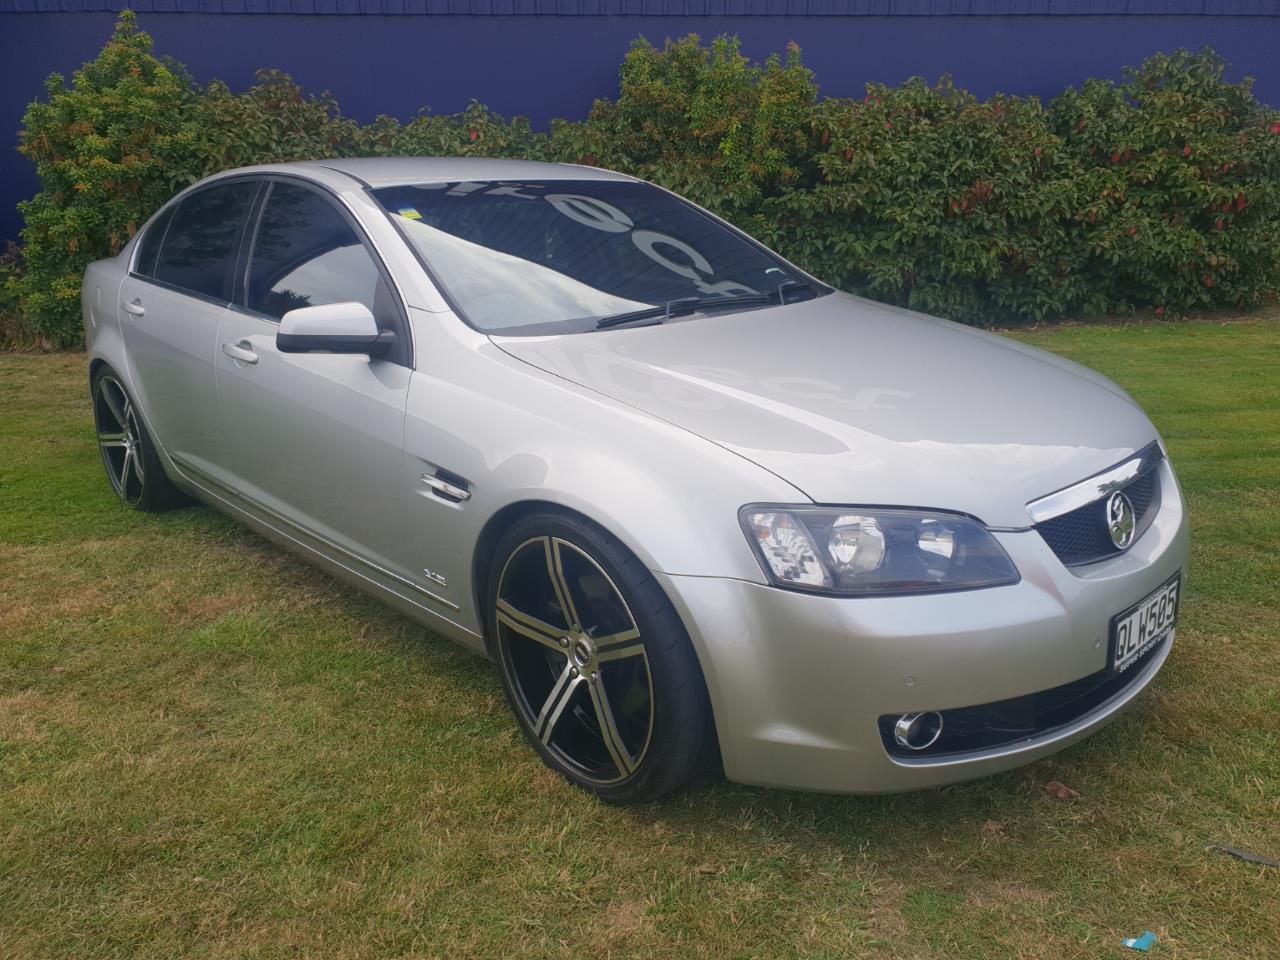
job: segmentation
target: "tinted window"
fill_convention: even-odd
[[[182,200],[174,213],[160,252],[154,275],[156,279],[212,298],[230,300],[232,271],[243,226],[258,187],[257,181],[239,181],[204,189]]]
[[[136,272],[143,276],[153,277],[160,246],[173,215],[174,207],[168,208],[147,227],[140,242],[138,257],[136,263]]]
[[[278,181],[272,185],[252,249],[246,305],[254,310],[277,319],[292,309],[349,301],[364,303],[386,328],[390,326],[386,314],[390,303],[377,266],[346,219],[328,199],[311,190]]]
[[[677,299],[759,295],[779,297],[789,282],[805,283],[810,296],[819,292],[785,263],[679,198],[646,184],[627,181],[554,181],[433,183],[380,188],[373,194],[401,227],[469,321],[480,329],[512,334],[555,333],[592,329],[599,318],[660,306]]]

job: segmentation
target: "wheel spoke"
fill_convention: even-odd
[[[622,739],[615,722],[607,693],[602,682],[598,681],[588,684],[601,735],[609,752],[620,773],[624,775],[629,774],[636,768],[628,749]]]
[[[145,484],[145,474],[140,446],[135,443],[132,449],[134,471],[139,482]]]
[[[518,610],[505,600],[499,599],[497,603],[497,618],[500,623],[528,638],[551,648],[559,652],[563,652],[563,644],[560,642],[564,635],[563,631],[539,619]]]
[[[120,484],[122,493],[127,493],[127,486],[130,474],[133,469],[135,459],[135,455],[133,449],[127,449],[120,472]]]
[[[595,639],[597,660],[603,662],[643,655],[645,651],[644,646],[640,638],[640,631],[634,627],[629,630]]]
[[[561,544],[559,540],[549,538],[546,542],[546,556],[548,571],[552,584],[565,617],[572,629],[582,624],[573,601],[568,580],[564,572]]]
[[[535,723],[535,733],[544,744],[549,744],[556,724],[560,718],[582,679],[576,669],[566,664],[539,713]]]
[[[127,429],[125,410],[120,405],[118,399],[115,397],[109,381],[104,381],[100,387],[100,392],[111,413],[116,419],[118,424],[122,430]]]

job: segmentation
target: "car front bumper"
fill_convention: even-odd
[[[656,574],[687,625],[708,681],[726,774],[739,782],[808,790],[860,793],[894,792],[928,787],[1004,771],[1063,748],[1104,726],[1148,686],[1169,654],[1168,642],[1142,663],[1127,686],[1073,720],[1016,742],[960,754],[913,758],[890,756],[880,735],[878,717],[920,711],[943,711],[1005,700],[1054,688],[1101,671],[1107,666],[1110,620],[1186,568],[1189,546],[1187,519],[1175,478],[1165,460],[1161,500],[1155,522],[1127,552],[1087,567],[1067,570],[1035,531],[995,534],[1021,573],[1021,582],[1006,587],[910,597],[856,598],[822,597],[734,579]]]

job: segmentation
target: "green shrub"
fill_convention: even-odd
[[[1224,61],[1210,51],[1155,56],[1117,82],[1091,81],[1043,106],[1038,99],[998,95],[982,101],[944,79],[933,86],[917,77],[898,87],[869,85],[863,100],[821,99],[796,46],[757,65],[742,55],[738,40],[721,37],[704,46],[695,35],[658,47],[637,40],[621,65],[619,98],[597,101],[583,122],[555,121],[549,135],[534,131],[526,118],[503,118],[474,101],[463,113],[441,116],[424,111],[407,124],[383,115],[364,127],[343,115],[332,96],[310,96],[285,74],[263,70],[255,86],[238,95],[221,82],[195,87],[182,66],[155,58],[150,39],[125,12],[99,58],[77,71],[70,87],[56,74],[47,83],[48,100],[28,107],[20,149],[37,164],[43,190],[22,206],[25,267],[0,262],[0,297],[28,338],[69,345],[81,336],[77,293],[85,264],[116,252],[160,203],[201,176],[229,167],[311,158],[375,155],[526,157],[603,166],[649,179],[689,197],[775,246],[799,264],[841,288],[977,325],[1153,308],[1159,313],[1254,305],[1280,291],[1280,115],[1258,103],[1248,83],[1227,83]]]
[[[541,159],[545,153],[547,136],[534,131],[527,118],[516,117],[509,120],[493,112],[483,105],[473,101],[464,112],[452,115],[434,115],[424,110],[410,123],[402,125],[394,118],[381,116],[362,131],[355,155],[386,156],[464,156]]]
[[[555,122],[549,149],[552,159],[606,167],[657,182],[747,227],[758,215],[761,201],[786,188],[807,182],[814,166],[812,113],[817,102],[817,87],[796,46],[790,45],[785,63],[777,54],[760,66],[742,56],[738,39],[721,37],[705,48],[695,34],[657,49],[644,40],[635,41],[622,66],[618,101],[597,100],[586,123]]]
[[[1092,80],[1080,90],[1069,90],[1051,103],[1048,118],[1072,159],[1071,207],[1066,219],[1076,248],[1084,252],[1078,273],[1096,294],[1099,308],[1117,311],[1148,305],[1176,310],[1254,305],[1280,287],[1280,116],[1256,102],[1248,81],[1235,85],[1224,80],[1225,61],[1208,50],[1194,55],[1183,51],[1150,57],[1139,69],[1126,71],[1123,84]]]
[[[1079,281],[1062,255],[1065,232],[1058,221],[1065,210],[1062,183],[1070,168],[1037,100],[1002,96],[983,102],[945,79],[933,87],[916,78],[897,88],[871,84],[863,101],[827,100],[813,114],[820,133],[817,163],[820,177],[809,187],[785,191],[767,203],[768,239],[796,260],[843,289],[976,324],[1015,308],[1024,316],[1038,317],[1065,312],[1080,298]]]
[[[19,290],[22,282],[23,270],[21,254],[16,244],[9,242],[0,257],[0,350],[5,350],[36,345],[38,340],[26,316],[19,308]]]
[[[194,113],[200,133],[195,145],[202,162],[201,176],[240,166],[355,155],[361,148],[360,125],[342,116],[338,104],[327,92],[318,97],[310,96],[288,75],[272,70],[260,70],[257,75],[258,84],[241,94],[235,94],[223,83],[216,80],[198,92]]]
[[[19,150],[33,161],[43,189],[34,198],[19,205],[27,224],[22,234],[26,269],[19,288],[21,306],[36,333],[59,345],[75,343],[80,335],[79,301],[81,276],[87,263],[116,253],[160,203],[205,172],[205,161],[197,152],[196,95],[182,67],[155,58],[150,37],[139,30],[131,12],[121,15],[114,34],[97,59],[75,72],[70,89],[56,73],[47,82],[48,101],[31,103],[25,115]]]

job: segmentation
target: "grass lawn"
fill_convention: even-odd
[[[93,444],[83,355],[0,356],[0,957],[576,957],[1134,957],[1120,938],[1156,931],[1152,957],[1280,958],[1280,872],[1204,849],[1213,841],[1280,858],[1280,320],[1067,328],[1019,336],[1113,375],[1148,409],[1167,441],[1193,512],[1194,553],[1178,641],[1162,677],[1129,714],[1092,740],[1017,772],[952,788],[879,799],[763,791],[712,779],[658,807],[605,808],[548,773],[517,734],[491,667],[201,507],[157,517],[128,513],[113,500]],[[1081,792],[1071,801],[1049,797],[1042,785],[1056,778]]]

